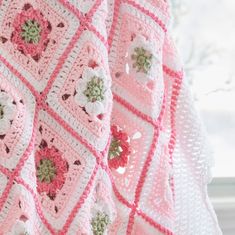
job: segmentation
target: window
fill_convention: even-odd
[[[213,172],[213,177],[235,177],[235,116],[235,20],[235,1],[229,0],[199,0],[195,1],[189,0],[172,0],[172,13],[174,17],[172,28],[174,36],[184,63],[184,67],[187,77],[192,87],[194,98],[199,109],[209,135],[209,139],[212,145],[214,152],[215,165]]]
[[[174,37],[177,44],[184,63],[184,68],[192,88],[193,95],[207,130],[209,139],[212,145],[214,152],[214,158],[215,166],[212,171],[214,179],[208,188],[210,196],[218,217],[224,235],[231,235],[235,234],[235,226],[234,222],[235,214],[235,119],[235,13],[235,1],[231,0],[172,0],[172,13],[174,17],[172,28]]]

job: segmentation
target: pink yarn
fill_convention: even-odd
[[[15,17],[13,24],[14,28],[14,30],[12,33],[12,42],[16,44],[17,45],[17,49],[22,51],[23,53],[31,55],[32,57],[37,55],[41,56],[41,53],[45,50],[47,43],[48,39],[48,35],[50,32],[49,24],[47,20],[43,17],[42,12],[33,8],[32,6],[28,4],[26,9],[25,9]],[[22,26],[29,20],[36,22],[39,26],[41,30],[40,33],[40,39],[38,43],[28,43],[23,39],[21,35],[22,31]]]
[[[159,234],[174,235],[204,235],[203,231],[215,235],[221,234],[213,211],[205,193],[208,164],[204,157],[205,148],[201,132],[195,116],[191,113],[193,106],[189,101],[185,79],[173,42],[169,39],[168,28],[170,18],[168,1],[162,0],[104,0],[68,1],[22,0],[0,1],[0,92],[5,93],[0,96],[0,113],[4,120],[0,124],[7,123],[1,133],[0,138],[0,234],[11,234],[15,233],[55,235],[75,234],[84,235],[108,234],[147,235]],[[190,130],[193,125],[199,127]]]
[[[120,143],[118,144],[121,149],[119,154],[108,160],[109,167],[112,168],[116,169],[120,167],[125,167],[125,166],[127,163],[129,154],[131,153],[130,147],[127,134],[120,130],[118,130],[118,127],[114,125],[111,128],[113,139],[111,142],[112,145],[112,141],[116,141]],[[109,151],[113,151],[111,148]]]
[[[36,152],[35,157],[36,166],[37,170],[39,169],[40,165],[43,160],[47,160],[51,161],[52,165],[54,165],[55,169],[55,175],[51,182],[41,181],[40,181],[38,176],[37,178],[37,188],[39,193],[45,192],[51,197],[57,196],[56,195],[57,190],[61,189],[63,185],[65,182],[65,174],[68,170],[67,167],[68,167],[66,162],[62,157],[62,153],[60,152],[53,146],[54,147],[50,148],[47,147]]]

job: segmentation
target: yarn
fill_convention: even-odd
[[[216,216],[207,195],[206,187],[208,182],[210,163],[204,132],[194,107],[180,61],[169,31],[170,14],[168,2],[163,0],[34,0],[0,0],[0,234],[61,235],[69,234],[90,235],[120,234],[151,235],[161,234],[170,235],[221,235]]]

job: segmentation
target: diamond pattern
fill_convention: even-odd
[[[56,1],[47,1],[37,0],[29,4],[28,1],[10,1],[6,2],[0,7],[3,13],[0,18],[0,47],[1,55],[7,59],[12,64],[18,64],[19,68],[18,68],[26,79],[34,85],[37,91],[41,91],[45,88],[48,81],[56,69],[57,61],[62,58],[74,35],[74,33],[79,26],[79,20],[72,14],[67,11]],[[47,29],[40,29],[50,31],[44,44],[47,44],[42,52],[32,56],[22,51],[22,45],[17,47],[17,43],[12,40],[12,36],[15,33],[14,22],[19,13],[25,14],[30,7],[36,11],[36,10],[42,14],[40,17],[47,23]],[[3,16],[7,16],[9,18],[4,18]],[[33,16],[28,16],[29,19]]]
[[[143,120],[115,101],[114,104],[113,114],[113,118],[112,123],[115,125],[122,127],[124,132],[129,136],[130,140],[131,152],[132,152],[129,158],[128,163],[124,170],[120,173],[116,170],[112,170],[113,176],[119,191],[129,202],[133,203],[135,198],[135,192],[141,172],[143,165],[148,154],[148,150],[150,147],[153,140],[153,130],[152,125],[146,122],[143,122]],[[134,174],[137,177],[133,177]]]
[[[45,73],[47,76],[41,76],[41,80],[37,81],[39,73],[34,77],[35,74],[32,74],[29,76],[29,73],[23,65],[25,59],[19,61],[20,70],[22,73],[21,81],[18,80],[18,83],[22,82],[22,78],[26,86],[30,89],[36,98],[39,99],[40,96],[38,92],[45,90],[44,95],[47,95],[46,102],[42,99],[37,107],[34,107],[39,114],[38,120],[36,145],[38,149],[44,142],[42,141],[46,138],[49,139],[49,145],[54,144],[65,153],[68,153],[69,157],[65,156],[66,160],[74,166],[69,169],[68,178],[66,180],[71,181],[66,187],[66,191],[73,190],[74,187],[81,187],[80,184],[86,185],[85,188],[78,190],[82,195],[86,194],[87,186],[94,181],[94,177],[89,178],[88,175],[95,176],[96,173],[97,160],[100,156],[98,153],[95,153],[95,158],[90,155],[94,152],[92,147],[89,150],[75,141],[74,143],[74,136],[67,138],[71,129],[62,127],[66,126],[66,121],[71,120],[73,115],[76,115],[76,110],[74,109],[69,110],[69,117],[62,117],[65,120],[65,125],[61,125],[60,129],[56,129],[58,125],[54,125],[58,120],[57,116],[53,114],[60,114],[59,105],[62,105],[65,111],[67,107],[65,107],[71,104],[63,98],[67,96],[58,96],[59,93],[58,91],[62,92],[62,95],[69,94],[72,95],[71,84],[73,82],[70,76],[68,79],[65,81],[62,75],[63,73],[68,71],[62,69],[68,69],[71,74],[75,74],[77,71],[79,63],[75,64],[75,67],[71,68],[71,64],[66,64],[69,61],[62,57],[70,56],[70,58],[75,58],[72,56],[73,51],[71,49],[84,51],[87,49],[98,55],[102,61],[102,51],[106,51],[106,49],[102,50],[99,52],[93,50],[92,44],[79,43],[77,48],[76,43],[73,42],[70,47],[67,47],[71,41],[72,35],[71,32],[74,32],[79,27],[79,20],[76,20],[72,14],[68,14],[68,11],[66,17],[72,17],[68,22],[76,22],[72,26],[62,22],[61,26],[64,25],[62,28],[66,27],[66,31],[58,30],[58,32],[54,35],[68,35],[63,37],[66,38],[67,41],[56,45],[61,49],[58,50],[53,54],[48,52],[52,57],[50,57],[51,64],[49,69],[45,70]],[[65,217],[58,215],[58,211],[61,211],[61,215],[63,214],[63,208],[68,200],[69,198],[65,199],[64,195],[59,195],[58,197],[64,197],[64,204],[57,207],[55,207],[56,199],[52,202],[50,200],[35,194],[35,190],[28,187],[28,184],[25,183],[28,180],[26,178],[29,168],[26,167],[26,172],[23,170],[17,182],[23,185],[37,202],[37,210],[39,212],[40,218],[45,226],[44,230],[45,234],[49,234],[49,230],[51,234],[57,234],[56,231],[60,230],[59,234],[64,234],[68,227],[73,222],[74,216],[73,213],[81,199],[81,194],[73,195],[73,200],[71,201],[66,206],[70,208],[69,211],[72,213],[65,215],[69,217],[68,221],[65,221]],[[132,131],[126,126],[126,129],[130,135],[134,136],[134,134],[139,133],[143,136],[147,133],[152,133],[147,141],[147,144],[149,146],[154,142],[153,131],[157,128],[155,125],[155,120],[138,111],[141,107],[133,107],[133,110],[137,110],[137,112],[134,111],[132,120],[126,120],[130,125],[133,120],[146,119],[141,127],[135,129],[136,133],[130,133]],[[137,207],[140,200],[133,194],[135,198],[128,198],[128,201],[122,201],[122,195],[120,195],[119,199],[123,208],[131,214],[137,213]],[[9,35],[6,37],[7,41],[1,39],[4,36],[0,37],[0,49],[2,53],[2,60],[7,63],[14,64],[15,57],[12,54],[11,57],[5,47],[6,45],[2,45],[9,42],[10,39]],[[76,40],[82,40],[83,34],[91,34],[91,42],[95,34],[99,41],[102,42],[99,45],[102,48],[105,47],[105,35],[102,35],[102,31],[97,34],[97,30],[87,25],[87,28],[90,28],[92,32],[84,31],[84,33],[80,33]],[[50,3],[45,1],[35,1],[34,6],[44,6],[45,12],[49,11],[50,4],[56,4],[53,7],[58,10],[60,7],[55,1],[52,1]],[[90,168],[89,174],[85,177],[82,175],[82,170],[81,171],[77,169],[78,164],[79,166],[86,163],[85,158],[89,158],[90,166],[86,164],[86,168]],[[134,223],[130,217],[128,223],[127,222],[120,227],[120,230],[124,235],[127,226],[127,231],[131,231],[131,227]],[[132,192],[138,188],[140,191],[144,185],[139,184],[139,182],[134,182],[132,186],[132,182],[121,182],[127,186],[130,185]],[[76,125],[71,127],[81,136],[82,143],[84,141],[89,148],[90,144],[85,141],[92,137],[86,138]],[[69,175],[77,174],[78,177],[85,180],[86,182],[72,182]],[[92,13],[92,8],[94,5],[89,2],[89,5],[91,8],[81,8],[81,6],[76,6],[83,13],[89,12],[90,9]],[[126,105],[124,105],[119,102],[119,109],[114,112],[127,112]],[[105,121],[108,123],[109,120],[105,120],[100,127],[100,133],[98,132],[98,135],[104,139],[104,136],[102,136],[102,128],[105,128]],[[26,162],[25,166],[33,165],[32,154]],[[5,195],[10,196],[9,192],[14,191],[14,188],[10,185],[7,190],[5,190]],[[139,144],[142,138],[134,138],[133,142],[135,142],[136,147]],[[58,58],[62,58],[65,65],[64,67],[61,64],[57,64]],[[99,146],[96,146],[101,151],[107,143],[100,143]],[[149,157],[143,154],[142,165]],[[97,134],[97,130],[92,130],[92,127],[88,128],[92,134]],[[73,145],[77,152],[70,150],[69,145]],[[5,35],[4,28],[0,31],[0,36]],[[39,203],[42,203],[42,214],[38,207]],[[56,140],[54,140],[55,133],[61,137]],[[53,224],[48,223],[49,218],[53,218]],[[3,10],[7,10],[7,3],[5,3]],[[122,123],[122,120],[117,118],[115,121]],[[129,99],[129,103],[126,103],[131,106],[132,99]],[[143,218],[146,214],[138,212]],[[0,18],[0,24],[3,24],[4,20]],[[32,58],[26,58],[29,63]],[[71,143],[68,143],[68,139],[73,140]],[[18,171],[14,175],[9,175],[11,177],[18,174]],[[19,68],[10,68],[11,70],[19,69]],[[107,61],[102,62],[107,66]],[[89,200],[88,195],[85,195],[87,200]],[[63,54],[67,47],[67,53]],[[35,175],[31,175],[32,181]],[[83,208],[79,209],[82,214]],[[140,168],[140,173],[143,173],[142,169]],[[79,48],[79,45],[82,45],[83,48]],[[31,84],[38,84],[33,87]],[[11,4],[16,4],[14,0]],[[81,205],[86,205],[81,201]],[[89,61],[84,62],[86,65]],[[39,111],[42,107],[44,110]],[[70,3],[75,4],[71,0]],[[66,32],[70,32],[70,34],[66,34]],[[23,57],[23,55],[19,55],[19,57]],[[127,197],[129,196],[122,192]],[[59,90],[52,90],[55,88]],[[79,58],[76,58],[79,62]],[[75,146],[75,142],[78,144]],[[34,72],[39,72],[35,70]],[[31,78],[33,82],[31,83]],[[57,107],[55,110],[54,107]],[[121,188],[118,188],[121,191]],[[120,221],[117,221],[118,224]]]
[[[107,62],[108,61],[104,60],[105,56],[105,48],[102,43],[97,44],[97,37],[92,32],[85,30],[81,35],[77,43],[74,48],[71,52],[69,56],[69,60],[65,62],[57,78],[54,83],[52,88],[47,96],[47,101],[50,107],[57,113],[61,115],[61,117],[71,125],[73,129],[77,131],[82,137],[88,141],[93,145],[100,150],[103,150],[106,144],[107,137],[107,133],[108,124],[110,119],[110,115],[105,115],[100,119],[91,117],[75,102],[74,97],[76,85],[77,80],[81,78],[84,66],[93,66],[93,64],[100,64],[107,69]],[[112,107],[109,107],[106,113],[110,113]],[[89,42],[87,42],[87,38],[89,38]],[[101,48],[98,50],[95,48]],[[99,139],[97,142],[97,137]]]
[[[173,224],[174,218],[171,216],[174,214],[172,204],[173,206],[173,201],[172,192],[170,186],[170,181],[169,177],[170,173],[169,157],[168,150],[164,144],[166,136],[165,136],[163,131],[159,137],[157,148],[155,155],[151,163],[151,166],[149,170],[144,184],[139,203],[139,207],[143,213],[147,214],[152,218],[157,218],[157,222],[163,225],[170,230],[173,230]]]
[[[144,15],[143,12],[129,4],[121,4],[119,14],[116,23],[118,27],[114,30],[110,53],[110,64],[114,86],[113,88],[118,95],[122,97],[128,97],[129,102],[134,105],[137,109],[141,110],[148,115],[155,119],[159,116],[160,111],[159,107],[161,107],[162,97],[164,93],[164,89],[161,58],[162,58],[162,48],[164,37],[164,31],[154,23],[152,18],[147,18],[145,23],[144,21],[139,19]],[[144,88],[142,85],[135,81],[135,75],[130,73],[130,66],[132,66],[129,61],[127,52],[129,47],[130,47],[134,37],[139,34],[142,34],[154,43],[155,51],[157,55],[159,62],[155,65],[154,70],[157,75],[154,79],[155,81],[149,82]]]
[[[31,139],[31,134],[33,130],[33,126],[36,102],[34,97],[30,90],[27,89],[24,85],[5,65],[0,62],[0,89],[3,95],[7,93],[13,105],[14,109],[14,116],[10,121],[11,125],[7,133],[1,136],[0,141],[0,151],[1,155],[0,162],[1,165],[10,169],[15,168]],[[26,113],[26,106],[28,111]]]
[[[29,167],[26,166],[32,166],[32,162],[30,159],[34,156],[27,153],[27,158],[21,159],[21,163],[19,168],[14,171],[14,174],[8,173],[11,179],[6,186],[4,193],[4,197],[2,197],[1,205],[3,205],[5,201],[9,199],[8,197],[9,193],[13,191],[12,183],[14,178],[18,183],[23,185],[29,192],[37,203],[37,210],[40,216],[41,221],[45,224],[45,228],[39,228],[35,225],[39,231],[43,231],[47,234],[54,234],[57,229],[61,228],[62,231],[66,229],[66,227],[62,228],[60,227],[64,225],[64,218],[58,218],[59,222],[55,220],[55,224],[53,226],[47,221],[46,216],[53,212],[49,211],[41,211],[41,208],[38,203],[42,204],[37,197],[39,197],[35,193],[35,189],[30,188],[29,184],[24,182],[28,180],[30,183],[30,179],[26,179],[28,173]],[[6,64],[9,69],[10,70],[6,72],[12,71],[20,78],[20,82],[24,83],[37,99],[42,101],[42,103],[39,103],[38,107],[34,107],[37,113],[39,109],[44,106],[46,109],[47,105],[43,100],[42,96],[37,92],[45,89],[45,94],[50,87],[50,81],[46,88],[46,83],[37,87],[32,87],[30,79],[29,81],[25,75],[24,70],[21,70],[22,74],[21,74],[14,68],[9,64],[12,62],[10,58],[5,59],[4,57],[1,57],[2,64],[0,64],[6,71],[6,66],[2,65]],[[76,197],[74,197],[72,203],[70,201],[71,211],[77,202],[83,203],[84,201],[80,199],[79,195]],[[89,178],[90,174],[92,176],[96,174],[94,170],[94,172],[89,172],[87,176],[83,175],[83,183],[81,180],[79,184],[85,184],[86,179],[90,179]],[[17,180],[15,177],[18,173],[23,165],[26,160],[24,171],[21,172],[22,179]],[[90,154],[88,155],[83,157],[88,160],[89,155],[91,159],[89,161],[90,163],[94,162],[93,167],[91,165],[91,170],[92,170],[95,165],[96,158],[95,158]],[[74,165],[78,165],[83,161],[76,159]],[[70,174],[75,174],[76,170],[72,168]],[[92,178],[89,180],[89,184],[93,182],[94,178]],[[93,148],[88,144],[86,145],[90,147],[92,152],[94,152]],[[84,192],[81,188],[81,195],[85,196]],[[36,175],[31,175],[31,181]],[[77,158],[78,155],[74,155],[74,159]],[[35,113],[32,110],[30,113],[31,114]],[[71,22],[76,22],[75,20],[71,20]],[[81,151],[81,145],[78,151]],[[87,152],[89,150],[85,150],[83,153]],[[69,186],[73,185],[68,183],[68,187]],[[35,80],[32,84],[36,84]],[[49,205],[51,209],[53,205]],[[57,210],[54,206],[54,211]],[[16,84],[20,83],[18,80]],[[59,219],[62,219],[62,224],[61,222]],[[1,51],[4,46],[1,47]],[[81,139],[81,140],[83,144],[83,140]],[[4,53],[1,54],[4,56]],[[53,81],[53,79],[50,80]],[[34,100],[34,98],[31,99]],[[69,160],[72,161],[72,159]],[[45,204],[48,205],[48,203]],[[55,225],[56,229],[54,227]],[[46,115],[48,114],[43,114]],[[98,157],[98,152],[97,155]],[[86,168],[87,170],[87,165]],[[5,168],[4,169],[5,172]],[[72,211],[71,214],[72,215]]]
[[[48,220],[52,221],[53,226],[57,229],[61,229],[61,227],[65,222],[66,216],[65,216],[68,211],[72,211],[73,208],[80,197],[86,186],[88,182],[90,176],[94,170],[96,164],[96,160],[91,154],[83,145],[77,143],[71,142],[73,141],[67,142],[72,138],[65,132],[61,129],[57,123],[44,112],[40,112],[39,118],[38,129],[36,144],[36,151],[47,147],[50,148],[53,146],[57,149],[63,154],[62,156],[66,161],[68,165],[68,171],[66,174],[66,179],[63,187],[56,194],[55,198],[51,198],[43,193],[39,195],[39,199],[41,200],[42,204],[42,209],[45,216]]]
[[[126,120],[119,124],[123,128],[128,129],[128,128],[136,130],[140,127],[147,126],[149,129],[137,131],[136,135],[140,140],[133,148],[138,150],[139,145],[143,150],[146,145],[146,150],[153,149],[158,149],[158,125],[157,116],[160,121],[163,109],[162,103],[164,99],[163,95],[165,86],[161,83],[162,79],[162,67],[156,68],[159,75],[156,82],[155,93],[150,86],[150,90],[141,88],[137,84],[133,84],[133,77],[129,76],[125,60],[127,47],[129,46],[127,42],[132,41],[132,37],[139,33],[151,38],[159,44],[157,46],[160,59],[162,54],[161,48],[164,36],[164,27],[160,24],[156,26],[152,21],[159,21],[155,18],[145,18],[148,22],[148,27],[145,28],[144,22],[140,21],[140,15],[146,14],[147,10],[141,6],[132,1],[125,1],[125,3],[121,3],[119,7],[120,11],[113,28],[111,28],[111,37],[109,38],[110,50],[110,62],[112,69],[113,84],[113,89],[115,101],[114,110],[114,117],[118,117],[118,112],[122,112],[126,109],[133,112],[133,116],[130,121]],[[157,234],[157,230],[168,234],[172,234],[170,230],[164,229],[151,218],[159,219],[157,215],[149,214],[150,204],[143,203],[142,199],[145,195],[142,194],[150,183],[145,180],[152,180],[151,175],[156,171],[155,167],[159,156],[156,152],[149,152],[138,156],[139,158],[143,157],[142,162],[142,168],[138,171],[132,172],[138,184],[129,186],[134,189],[134,203],[133,198],[127,197],[131,194],[126,193],[119,185],[123,184],[116,177],[114,172],[114,183],[119,182],[113,186],[116,197],[127,207],[132,209],[129,214],[129,220],[125,232],[127,234]],[[147,145],[141,142],[142,135],[147,130],[148,136],[152,136]],[[145,231],[141,230],[141,224],[147,221],[149,224],[149,229]],[[140,118],[142,123],[136,128],[130,127],[136,123],[136,119]],[[151,100],[158,100],[159,104],[151,104]],[[161,108],[157,110],[150,110],[154,107]],[[152,93],[160,95],[153,98]],[[131,161],[131,157],[136,154],[131,153],[129,161]],[[122,118],[129,116],[129,112],[128,115],[122,115]],[[123,181],[125,181],[126,175],[123,176]],[[125,97],[124,101],[119,97]],[[165,224],[170,228],[171,224]],[[120,36],[116,31],[124,36]],[[150,30],[153,24],[155,26]],[[168,161],[167,157],[164,161]],[[129,123],[129,126],[124,124]],[[129,37],[130,39],[124,40]],[[145,135],[143,139],[147,137]],[[153,161],[155,158],[155,164]]]

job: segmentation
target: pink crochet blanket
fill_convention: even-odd
[[[64,234],[93,235],[154,235],[158,234],[177,235],[217,235],[221,234],[216,217],[207,194],[207,185],[210,180],[210,162],[209,153],[201,124],[194,107],[182,68],[169,32],[169,7],[166,0],[0,0],[0,234],[60,235]]]

